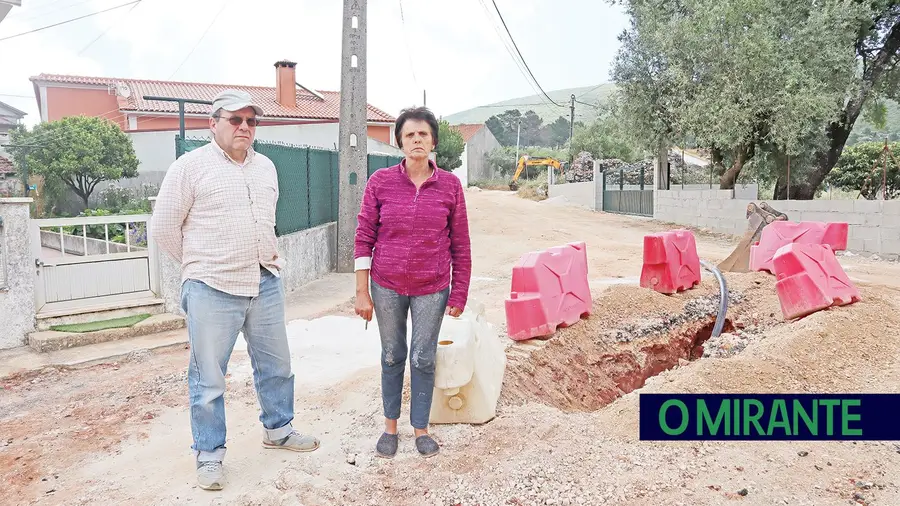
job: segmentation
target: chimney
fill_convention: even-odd
[[[283,106],[289,108],[297,108],[296,97],[296,62],[292,62],[287,60],[283,60],[275,63],[276,71],[276,101]]]

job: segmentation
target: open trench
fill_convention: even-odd
[[[568,328],[558,330],[554,336],[544,341],[531,340],[513,344],[507,351],[508,360],[500,404],[520,404],[526,402],[539,402],[567,412],[592,411],[597,410],[626,394],[643,387],[648,379],[674,367],[700,359],[704,354],[704,343],[712,336],[719,298],[715,295],[688,300],[681,313],[633,318],[615,328],[599,330],[588,326],[584,320]],[[734,318],[739,308],[734,304],[742,299],[741,293],[732,293],[729,298],[729,306],[722,333],[736,332]]]

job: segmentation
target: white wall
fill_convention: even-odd
[[[548,198],[563,196],[567,199],[569,204],[595,209],[595,185],[593,181],[581,182],[548,185]]]
[[[461,156],[461,166],[458,168],[453,170],[453,173],[458,176],[464,188],[468,186],[468,144],[464,144],[464,150]]]
[[[741,199],[747,199],[751,200],[759,198],[759,189],[758,184],[754,183],[744,184],[736,183],[734,189],[734,198]],[[709,184],[673,184],[670,186],[670,190],[689,190],[693,191],[712,190],[719,190],[720,186],[718,182],[711,185]]]
[[[877,254],[893,258],[900,256],[900,200],[881,201],[859,200],[765,200],[768,204],[777,210],[786,213],[789,221],[847,222],[849,226],[847,250],[863,253]],[[701,191],[657,190],[654,195],[654,217],[659,220],[688,226],[706,228],[719,233],[743,235],[747,229],[746,209],[749,204],[758,200],[734,199],[732,190],[707,190]]]

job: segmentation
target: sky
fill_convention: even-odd
[[[137,4],[23,36],[0,41],[0,100],[28,113],[24,121],[30,127],[40,120],[30,77],[43,73],[233,84],[275,86],[275,62],[284,59],[297,62],[297,81],[316,90],[339,91],[343,3],[339,0],[144,0]],[[485,104],[539,93],[513,59],[514,51],[491,0],[370,0],[367,4],[367,102],[396,116],[403,107],[422,105],[424,89],[428,108],[443,116]],[[626,27],[628,17],[608,0],[494,0],[533,75],[545,91],[595,85],[609,81],[611,65],[619,45],[617,37]],[[0,39],[123,4],[131,0],[22,0],[22,7],[15,7],[0,24]]]

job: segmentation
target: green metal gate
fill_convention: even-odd
[[[653,217],[653,194],[652,171],[648,171],[642,166],[638,168],[623,168],[604,171],[602,177],[603,203],[602,207],[603,211],[621,214]],[[647,181],[647,176],[650,176],[650,181]]]

